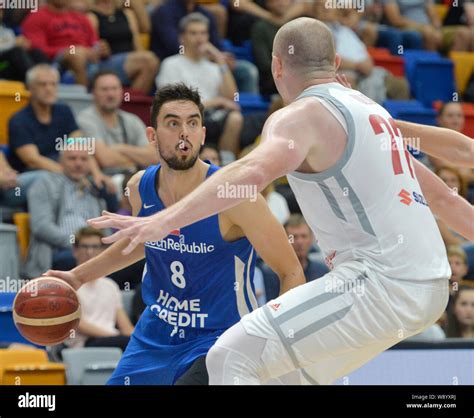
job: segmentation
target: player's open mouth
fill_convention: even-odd
[[[181,145],[178,147],[178,151],[182,152],[183,153],[189,153],[191,151],[191,147],[187,145]]]

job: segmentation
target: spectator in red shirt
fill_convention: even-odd
[[[97,36],[90,22],[85,15],[68,9],[66,0],[47,0],[47,4],[40,8],[37,13],[32,13],[23,21],[22,31],[26,38],[30,40],[33,47],[42,50],[48,58],[73,72],[77,83],[87,86],[88,74],[88,64],[97,62],[110,53],[106,44],[98,40]]]

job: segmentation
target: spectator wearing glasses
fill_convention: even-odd
[[[103,277],[83,285],[77,292],[81,307],[81,320],[76,335],[65,343],[71,347],[120,347],[124,352],[134,328],[122,304],[122,296],[118,286],[111,278]],[[104,236],[101,231],[88,227],[79,230],[75,236],[75,243],[73,247],[73,253],[78,265],[86,262],[102,252],[104,246],[100,240]]]

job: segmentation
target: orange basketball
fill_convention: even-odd
[[[52,345],[61,343],[70,337],[73,330],[77,329],[80,319],[80,304],[75,290],[68,284],[62,280],[51,277],[42,277],[29,281],[16,295],[13,305],[13,318],[16,326],[23,337],[33,343],[41,345]]]

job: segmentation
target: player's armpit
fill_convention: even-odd
[[[430,207],[431,211],[449,227],[470,241],[474,241],[474,207],[455,191],[451,190],[442,180],[417,160],[412,159],[417,177],[421,186],[424,195]]]
[[[142,204],[141,198],[139,192],[139,184],[142,177],[145,171],[141,170],[133,175],[127,183],[126,189],[124,192],[126,196],[128,196],[129,201],[132,207],[132,215],[137,216],[141,208]]]
[[[288,240],[285,230],[271,212],[263,197],[259,193],[253,198],[225,211],[224,214],[232,223],[239,227],[261,257],[264,261],[278,276],[281,283],[280,288],[282,293],[292,288],[305,283],[304,273],[297,257],[293,249]]]

